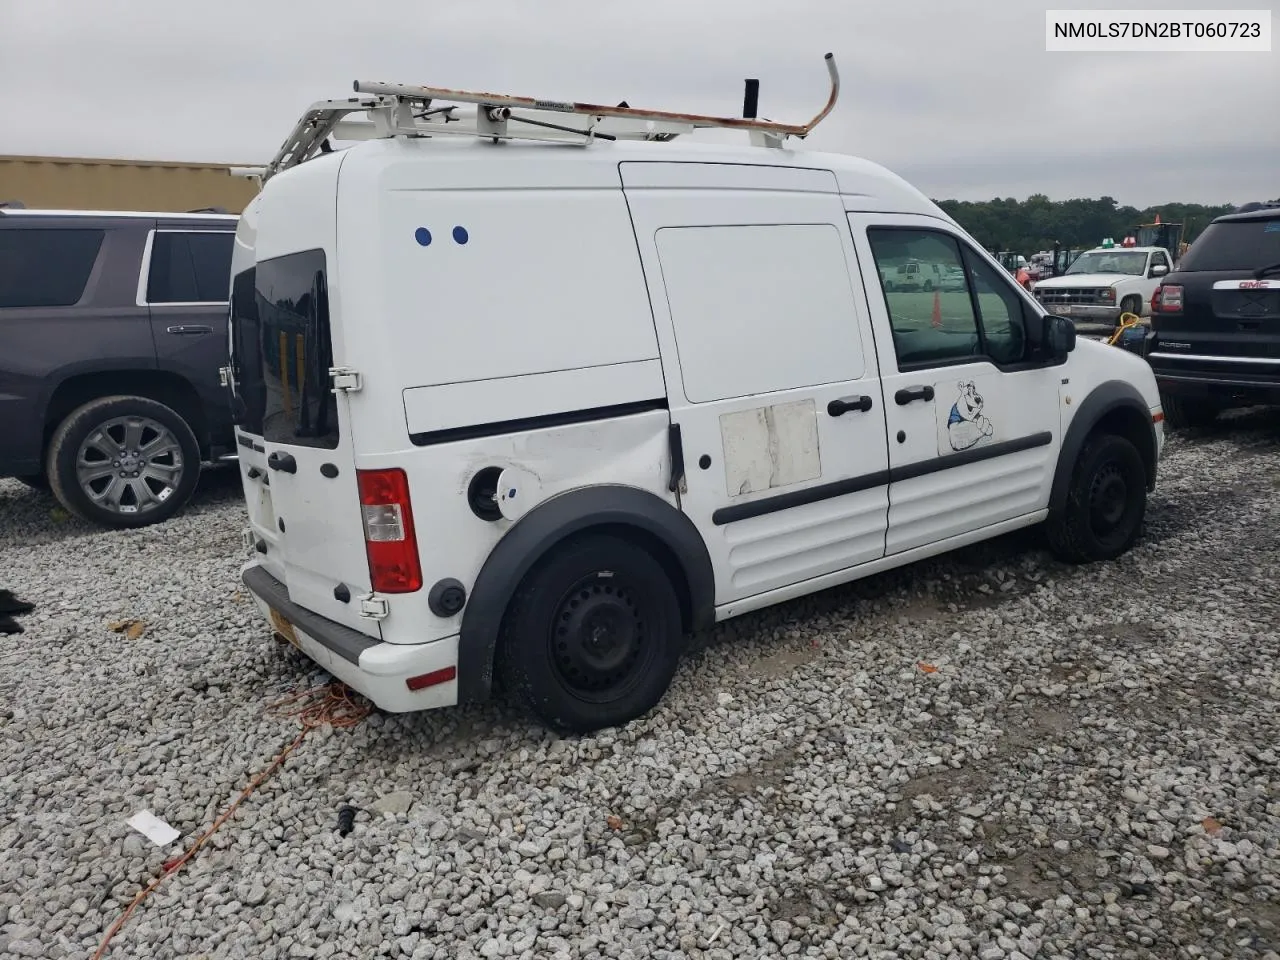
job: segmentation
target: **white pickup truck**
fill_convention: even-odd
[[[1101,246],[1082,253],[1061,276],[1035,282],[1033,293],[1049,312],[1072,319],[1081,334],[1108,333],[1115,327],[1121,314],[1127,312],[1142,316],[1149,314],[1150,300],[1161,279],[1172,270],[1173,259],[1169,251],[1161,247]]]

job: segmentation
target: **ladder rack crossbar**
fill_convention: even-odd
[[[255,177],[262,183],[277,173],[310,160],[325,149],[330,137],[365,139],[394,136],[430,136],[444,133],[489,138],[590,144],[597,139],[668,141],[679,135],[710,128],[749,131],[754,142],[778,147],[787,137],[805,138],[833,109],[840,93],[840,79],[832,53],[824,58],[830,81],[830,92],[824,107],[805,124],[791,124],[747,117],[727,117],[527,97],[375,81],[356,81],[353,85],[357,97],[316,102],[308,108],[270,162],[263,167],[234,170],[235,175]],[[535,119],[512,110],[531,111],[552,117]],[[357,113],[365,113],[369,120],[346,119]],[[473,109],[462,111],[455,104],[475,105]],[[574,117],[586,119],[586,124],[573,123]]]

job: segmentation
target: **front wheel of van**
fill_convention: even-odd
[[[612,534],[588,534],[570,541],[544,558],[522,583],[507,611],[499,654],[503,685],[548,726],[564,733],[585,733],[625,724],[649,712],[662,699],[676,671],[685,640],[678,595],[661,564],[641,546]]]
[[[1063,561],[1076,564],[1112,560],[1127,552],[1137,540],[1145,517],[1147,486],[1146,468],[1135,444],[1121,436],[1103,433],[1093,436],[1086,442],[1074,466],[1063,511],[1048,521],[1046,532],[1051,550]]]

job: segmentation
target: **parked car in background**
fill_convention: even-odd
[[[1105,336],[1111,333],[1125,312],[1141,317],[1147,311],[1149,301],[1160,281],[1172,269],[1173,255],[1165,248],[1103,245],[1082,253],[1061,276],[1039,280],[1034,286],[1034,295],[1050,312],[1071,318],[1082,336]]]
[[[168,519],[190,499],[203,462],[234,458],[235,441],[229,402],[218,375],[226,361],[230,263],[238,216],[218,213],[157,213],[0,209],[0,423],[0,477],[17,477],[35,487],[48,487],[67,510],[102,527],[140,527]]]
[[[1153,294],[1151,328],[1145,354],[1157,377],[1166,416],[1171,425],[1207,424],[1227,408],[1280,403],[1280,203],[1258,205],[1248,212],[1223,215],[1211,222]]]
[[[916,261],[911,261],[897,266],[895,274],[885,287],[886,291],[908,292],[921,291],[930,292],[941,286],[945,278],[944,270],[937,264],[922,264]]]

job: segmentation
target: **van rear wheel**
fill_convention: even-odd
[[[667,574],[651,554],[631,541],[609,534],[588,534],[569,542],[543,559],[524,580],[507,610],[499,658],[504,686],[549,727],[567,733],[585,733],[625,724],[649,712],[662,699],[677,669],[684,639],[678,596]]]

